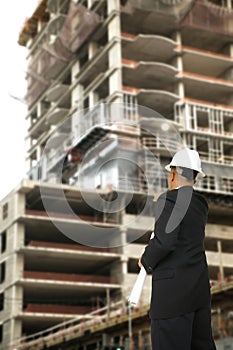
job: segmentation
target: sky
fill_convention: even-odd
[[[26,63],[27,49],[21,46],[17,43],[20,31],[26,18],[30,16],[35,8],[38,0],[13,0],[9,1],[5,0],[2,5],[0,25],[1,58],[0,65],[1,122],[0,127],[0,158],[1,162],[0,175],[0,200],[4,198],[7,194],[17,186],[25,176],[27,170],[25,161],[27,148],[25,139],[28,125],[25,120],[27,112],[27,107],[22,101],[26,94],[26,82],[25,77],[27,64]]]

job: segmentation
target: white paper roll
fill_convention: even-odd
[[[136,306],[138,303],[139,302],[143,287],[147,274],[145,268],[142,266],[136,280],[130,295],[128,299],[129,303]]]
[[[137,277],[130,295],[128,299],[129,303],[135,306],[137,305],[140,299],[140,298],[144,284],[147,274],[147,273],[144,267],[142,266]],[[154,237],[154,232],[152,232],[150,239],[153,239]]]

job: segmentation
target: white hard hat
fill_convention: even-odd
[[[178,167],[182,167],[194,170],[198,172],[197,178],[198,177],[202,178],[205,177],[205,173],[202,170],[201,165],[201,161],[198,152],[194,150],[188,148],[184,148],[176,153],[173,157],[170,163],[171,164],[166,165],[165,168],[168,171],[170,171],[172,166]]]

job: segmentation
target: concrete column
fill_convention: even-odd
[[[71,100],[71,108],[74,107],[78,105],[78,101],[82,98],[82,94],[83,90],[81,85],[77,85],[72,91]],[[71,70],[71,84],[73,84],[75,83],[77,74],[80,72],[80,64],[78,60],[72,67]]]
[[[109,23],[108,28],[108,40],[110,41],[114,39],[119,38],[114,44],[109,51],[109,69],[115,69],[109,78],[109,95],[121,91],[122,87],[122,75],[121,66],[122,66],[121,62],[122,58],[121,47],[120,36],[121,30],[120,15],[115,15]],[[114,10],[118,10],[120,8],[120,4],[119,0],[108,0],[107,5],[108,3],[108,13],[110,13]],[[121,102],[121,98],[120,98],[115,101],[117,102]]]
[[[25,194],[18,192],[17,192],[14,197],[14,217],[17,217],[24,214],[25,212]]]
[[[183,72],[183,60],[181,56],[178,56],[176,60],[176,68],[177,68],[179,72]]]
[[[121,90],[122,86],[122,81],[121,62],[121,46],[120,42],[116,42],[113,46],[109,51],[109,69],[115,68],[113,69],[115,69],[113,73],[111,75],[109,79],[109,95],[113,94],[113,93]]]
[[[17,319],[16,318],[22,310],[23,302],[23,287],[14,285],[4,290],[4,309],[1,314],[1,318],[3,322],[3,333],[2,348],[0,345],[0,350],[6,349],[10,342],[11,342],[22,337],[22,321]]]
[[[232,0],[227,0],[227,8],[232,9]]]
[[[109,15],[112,11],[117,10],[119,11],[120,9],[120,0],[107,0],[107,12]]]
[[[98,44],[95,42],[90,42],[88,46],[88,54],[89,60],[93,58],[93,57],[96,53],[98,50]]]
[[[41,149],[39,145],[36,149],[36,160],[39,161],[41,157]]]
[[[176,42],[177,42],[178,45],[182,45],[182,39],[181,32],[179,31],[177,31],[172,34],[172,39]]]
[[[180,99],[183,99],[185,96],[185,92],[184,83],[181,81],[179,81],[177,85],[177,89],[176,93],[179,95]]]
[[[91,8],[91,7],[94,2],[94,0],[89,0],[87,1],[88,7],[88,9]]]
[[[25,231],[25,229],[24,224],[17,222],[10,228],[9,237],[9,247],[10,245],[13,249],[12,250],[14,251],[22,247],[24,247]]]
[[[99,101],[99,97],[97,93],[93,91],[91,91],[89,95],[89,104],[90,108],[94,107],[98,102]]]
[[[81,84],[77,84],[77,86],[72,90],[71,101],[71,108],[77,107],[77,111],[72,117],[71,126],[73,134],[74,139],[80,137],[81,133],[80,120],[80,116],[84,115],[83,114],[83,87]],[[78,60],[73,66],[71,72],[71,81],[73,85],[75,83],[77,74],[80,72],[80,64]]]
[[[8,349],[9,344],[15,340],[20,339],[22,336],[22,321],[20,320],[11,319],[3,324],[3,338],[2,343],[0,346],[0,350],[4,350]]]
[[[233,58],[233,44],[229,44],[229,48],[228,46],[229,52],[225,53],[228,54],[229,54],[231,58],[232,56]]]
[[[76,79],[76,75],[80,72],[80,65],[79,61],[77,61],[72,65],[71,74],[71,80],[72,84]]]
[[[224,279],[224,270],[222,256],[222,243],[219,239],[217,242],[217,246],[219,257],[219,265],[220,281],[222,282]]]
[[[183,72],[184,69],[183,64],[183,59],[181,55],[179,57],[179,55],[173,60],[173,64],[178,70],[178,72]],[[185,96],[184,85],[182,81],[180,81],[177,83],[177,87],[175,93],[176,93],[180,96],[181,100]],[[176,41],[178,46],[181,46],[182,44],[182,37],[180,32],[178,31],[177,31],[173,34],[172,38],[175,42]]]

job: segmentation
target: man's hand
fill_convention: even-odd
[[[141,258],[139,258],[138,262],[138,266],[141,268],[143,266],[141,262]]]

